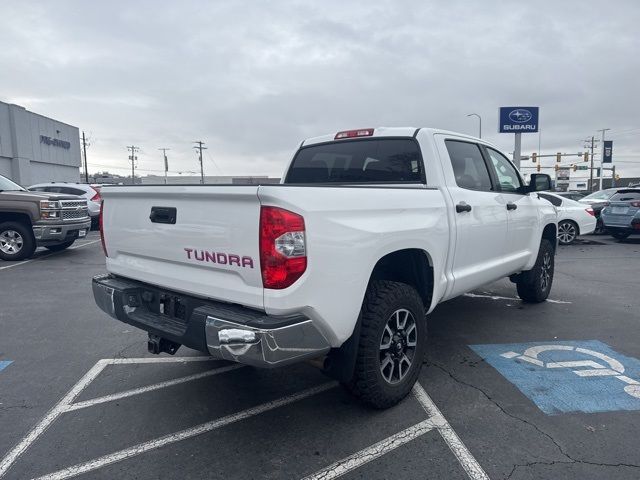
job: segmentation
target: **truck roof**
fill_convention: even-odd
[[[335,140],[338,133],[372,130],[372,134],[352,137],[353,138],[382,137],[414,137],[418,131],[425,132],[429,134],[441,133],[463,137],[476,141],[480,141],[486,144],[489,143],[472,136],[457,132],[427,127],[378,127],[374,128],[366,128],[332,133],[306,139],[302,142],[300,146],[307,146],[315,144],[330,142]]]

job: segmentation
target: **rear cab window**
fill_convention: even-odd
[[[358,183],[369,184],[392,183],[426,183],[423,161],[417,140],[410,138],[371,138],[369,139],[346,140],[306,146],[299,149],[292,162],[286,177],[285,183],[292,184],[337,183]]]
[[[611,202],[615,202],[617,201],[621,202],[628,201],[635,201],[640,200],[640,190],[638,191],[620,192],[613,195],[610,199]]]

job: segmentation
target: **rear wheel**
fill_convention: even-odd
[[[369,286],[361,311],[361,333],[353,378],[346,386],[355,395],[367,404],[380,409],[391,407],[399,402],[410,392],[418,377],[422,366],[426,340],[426,323],[424,306],[420,297],[414,288],[406,284],[388,281],[374,281]]]
[[[64,250],[71,246],[75,241],[75,238],[74,240],[68,241],[60,244],[54,245],[46,246],[47,249],[53,252],[56,252]]]
[[[550,292],[553,280],[554,270],[554,250],[553,246],[549,240],[543,239],[541,243],[536,263],[531,270],[523,272],[517,277],[516,282],[517,290],[518,294],[523,301],[531,303],[540,303],[547,299]]]
[[[5,222],[0,225],[0,259],[11,261],[21,260],[31,256],[35,250],[36,244],[31,229],[20,223],[16,222]]]
[[[578,234],[578,229],[577,225],[573,221],[565,220],[558,223],[558,240],[561,245],[568,245],[574,242]]]
[[[623,240],[629,237],[630,235],[630,233],[626,232],[613,232],[611,233],[612,237],[613,237],[618,240]]]

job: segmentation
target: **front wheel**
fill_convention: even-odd
[[[406,284],[389,281],[374,281],[370,285],[365,296],[361,312],[361,333],[353,378],[346,385],[351,392],[365,403],[379,409],[391,407],[401,401],[411,390],[417,379],[421,369],[426,346],[426,323],[424,306],[420,297],[414,288]]]
[[[46,246],[47,249],[53,252],[56,252],[64,250],[71,246],[75,241],[75,239],[73,240],[62,243],[54,245]]]
[[[517,290],[519,297],[524,301],[530,303],[540,303],[547,299],[550,292],[553,280],[554,270],[554,247],[548,239],[542,239],[537,259],[533,268],[518,275],[516,282]]]
[[[11,261],[16,261],[28,258],[33,254],[36,248],[36,244],[31,230],[21,223],[15,222],[5,222],[0,224],[0,259]]]

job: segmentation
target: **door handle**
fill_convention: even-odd
[[[517,209],[517,205],[514,203],[510,202],[506,204],[507,211],[508,210],[515,210]]]
[[[149,218],[152,223],[176,224],[177,210],[175,207],[159,207],[155,206],[151,208],[151,212]]]
[[[473,208],[469,205],[465,203],[460,203],[455,206],[457,214],[458,213],[467,212],[470,212],[472,209]]]

